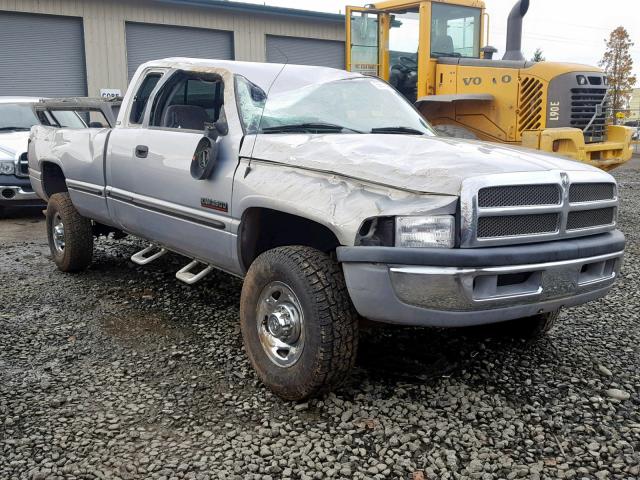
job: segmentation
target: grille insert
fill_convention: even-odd
[[[538,130],[541,126],[541,120],[543,87],[542,82],[532,77],[523,77],[520,84],[518,118],[518,131],[521,133],[526,130]]]
[[[569,193],[569,202],[574,203],[596,201],[613,200],[615,197],[615,191],[614,184],[610,183],[582,183],[571,185]]]
[[[594,116],[595,117],[590,127],[584,133],[586,143],[598,142],[603,140],[605,136],[606,124],[605,126],[606,117],[605,113],[606,109],[606,102],[601,108],[601,105],[606,94],[606,88],[575,88],[571,89],[571,103],[570,126],[584,130]]]
[[[480,189],[478,195],[478,206],[482,208],[517,206],[552,205],[556,205],[560,203],[561,197],[559,187],[553,184],[543,185],[527,185],[488,187]]]
[[[570,212],[568,216],[566,230],[576,230],[580,229],[598,227],[606,225],[610,225],[614,223],[615,215],[615,209],[612,207],[606,208]]]
[[[545,213],[543,214],[520,215],[498,216],[488,216],[478,218],[477,238],[488,238],[505,237],[551,233],[558,231],[559,217],[559,213]]]

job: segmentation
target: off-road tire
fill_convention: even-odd
[[[474,132],[467,128],[459,125],[447,124],[441,124],[433,126],[433,127],[437,132],[446,137],[458,138],[462,139],[477,140],[477,136]]]
[[[496,325],[499,329],[500,333],[509,337],[530,341],[534,341],[543,337],[553,328],[560,314],[560,310],[536,315],[529,317],[509,321]]]
[[[92,261],[93,247],[93,236],[91,220],[81,216],[74,207],[67,192],[53,194],[49,199],[46,214],[46,224],[48,241],[52,257],[59,270],[66,272],[77,272],[86,269]],[[57,212],[64,223],[64,248],[62,252],[58,251],[55,246],[53,236],[53,222]]]
[[[241,296],[240,312],[241,330],[247,355],[260,380],[277,395],[286,400],[300,401],[326,393],[341,384],[347,377],[355,362],[358,340],[358,316],[350,300],[342,271],[338,263],[322,252],[306,246],[286,246],[270,250],[260,255],[252,264],[245,278]],[[283,282],[289,285],[298,298],[303,312],[304,346],[300,357],[296,363],[287,367],[278,366],[270,359],[262,346],[258,333],[258,305],[261,294],[266,285],[274,281]]]

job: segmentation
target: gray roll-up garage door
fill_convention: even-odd
[[[285,63],[305,65],[326,66],[341,69],[345,69],[345,46],[344,42],[338,41],[293,37],[266,35],[266,45],[267,61],[273,63]]]
[[[66,17],[5,12],[0,12],[0,95],[19,96],[83,96],[87,94],[85,58],[82,19],[75,17]]]
[[[233,32],[196,28],[126,22],[127,61],[129,80],[133,76],[138,66],[148,61],[169,57],[184,57],[233,60],[234,56],[233,51]]]

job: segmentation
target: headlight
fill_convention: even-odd
[[[13,175],[15,171],[14,161],[12,160],[10,161],[0,161],[0,174],[9,175]]]
[[[449,215],[437,215],[433,216],[418,216],[396,217],[395,232],[395,245],[398,247],[430,247],[453,248],[455,241],[455,221],[453,216]]]

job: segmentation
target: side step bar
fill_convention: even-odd
[[[214,267],[208,265],[197,273],[193,273],[192,271],[198,264],[205,265],[195,259],[187,265],[176,273],[176,278],[182,281],[187,284],[191,285],[199,281],[212,271]]]
[[[153,245],[149,245],[149,246],[131,256],[131,261],[139,265],[144,265],[148,264],[164,255],[168,252],[166,249]],[[148,255],[154,251],[156,252],[150,255]]]

